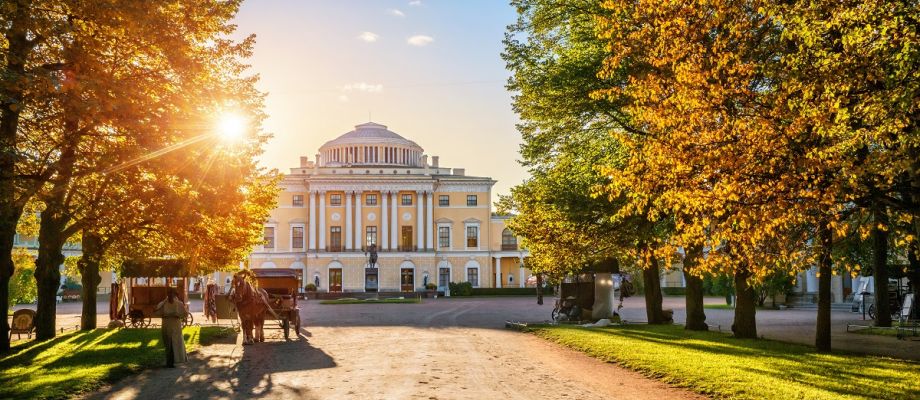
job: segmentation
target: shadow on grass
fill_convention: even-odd
[[[539,335],[586,352],[598,358],[618,363],[674,384],[688,387],[703,393],[728,397],[751,398],[817,398],[842,396],[915,399],[920,397],[920,363],[886,358],[842,353],[818,353],[811,347],[767,340],[736,339],[716,332],[698,332],[686,331],[680,326],[633,325],[600,329],[589,329],[566,326],[539,327],[534,330]]]
[[[165,362],[165,351],[160,345],[160,329],[123,329],[117,330],[97,329],[90,331],[80,331],[60,336],[48,341],[23,343],[14,347],[10,354],[0,359],[0,398],[66,398],[75,394],[97,389],[102,383],[111,382],[144,368],[161,365]],[[188,348],[197,348],[200,328],[187,328],[184,334]]]

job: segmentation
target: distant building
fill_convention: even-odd
[[[318,290],[332,292],[413,291],[423,289],[426,283],[433,283],[443,290],[451,282],[469,282],[475,287],[524,287],[531,273],[522,264],[529,253],[518,246],[517,237],[505,227],[506,217],[492,215],[491,187],[497,182],[487,177],[466,176],[464,169],[442,167],[437,156],[429,157],[419,145],[376,123],[366,123],[322,145],[313,162],[306,157],[284,177],[278,203],[264,227],[264,244],[254,249],[249,259],[251,268],[294,268],[300,271],[303,284],[318,282]],[[379,257],[376,264],[370,264],[367,252],[372,246],[376,247]]]

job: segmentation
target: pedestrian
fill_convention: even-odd
[[[169,287],[167,290],[167,298],[158,304],[155,310],[161,314],[162,318],[162,340],[165,345],[166,353],[166,367],[173,368],[176,363],[185,363],[187,359],[182,332],[182,321],[188,311],[184,303],[179,299],[175,288]]]

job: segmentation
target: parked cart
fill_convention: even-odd
[[[188,306],[187,282],[189,275],[188,263],[184,260],[162,259],[128,260],[123,264],[121,274],[122,280],[117,294],[118,300],[110,303],[120,309],[111,314],[122,319],[126,327],[143,328],[151,326],[153,318],[157,318],[154,312],[155,307],[167,297],[167,290],[171,287],[176,289],[179,299]],[[192,312],[187,312],[183,322],[183,326],[188,326],[194,323]]]
[[[283,330],[285,339],[289,338],[291,328],[294,329],[295,336],[299,334],[301,325],[300,310],[297,304],[297,296],[300,285],[297,273],[295,269],[274,268],[270,269],[252,269],[260,289],[264,289],[269,294],[269,305],[272,311],[277,318],[280,326]],[[269,313],[264,317],[269,318],[274,316]]]

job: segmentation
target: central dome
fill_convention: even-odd
[[[328,167],[370,165],[421,166],[424,151],[419,145],[387,129],[387,126],[372,122],[356,125],[354,130],[346,133],[324,144],[320,149],[321,160],[320,165]]]

